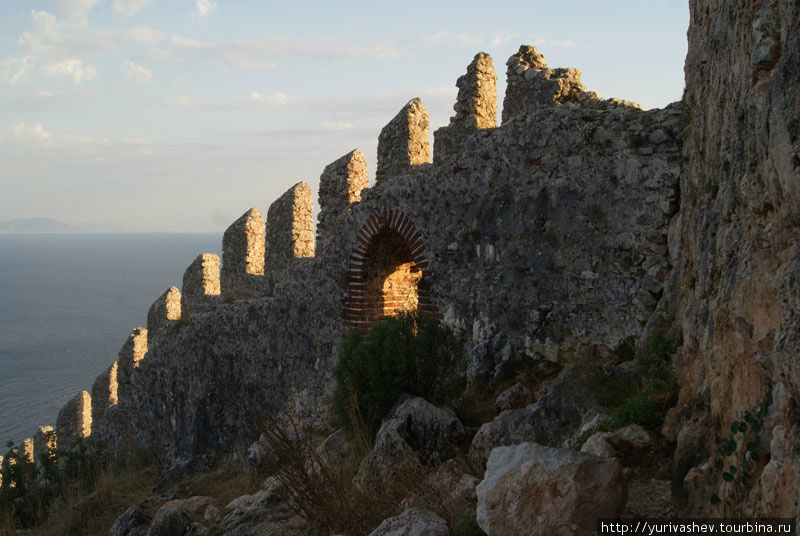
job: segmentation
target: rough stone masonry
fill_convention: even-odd
[[[129,380],[116,405],[101,418],[98,435],[110,440],[125,435],[168,458],[246,447],[251,429],[249,407],[286,411],[313,424],[325,424],[339,339],[346,325],[366,325],[383,313],[414,306],[440,317],[466,342],[463,369],[468,381],[492,381],[505,367],[529,360],[573,361],[602,359],[642,334],[663,293],[663,283],[672,268],[666,244],[669,222],[677,210],[676,187],[681,170],[679,105],[645,112],[633,104],[585,92],[576,69],[550,69],[534,47],[523,46],[508,62],[509,89],[504,100],[504,123],[497,127],[494,62],[487,53],[477,54],[458,83],[459,93],[450,124],[434,133],[436,152],[431,165],[427,113],[420,99],[409,100],[380,133],[375,183],[371,187],[362,153],[343,148],[344,155],[323,170],[320,182],[320,221],[315,252],[310,188],[301,181],[266,209],[266,223],[257,208],[250,209],[225,232],[220,277],[221,299],[182,309],[178,322],[158,300],[159,318],[170,319],[133,368],[129,357],[121,352],[118,375]],[[206,297],[205,282],[214,280],[214,260],[202,255],[187,271],[183,294]]]

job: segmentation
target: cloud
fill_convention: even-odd
[[[281,92],[265,95],[253,90],[247,97],[222,101],[212,101],[204,100],[189,96],[180,96],[172,97],[166,100],[166,104],[173,107],[211,110],[252,110],[277,109],[295,103],[294,99]]]
[[[527,38],[527,42],[535,46],[539,47],[548,46],[546,47],[561,48],[572,47],[577,46],[575,42],[571,40],[557,40],[549,39],[545,36],[538,36],[531,34]]]
[[[487,47],[497,47],[505,44],[511,41],[519,38],[519,34],[509,34],[502,32],[495,35],[489,43]]]
[[[17,83],[29,71],[32,66],[32,59],[30,56],[26,56],[19,59],[13,58],[9,58],[0,62],[0,75],[12,85]]]
[[[49,132],[45,131],[41,124],[29,125],[22,122],[10,126],[9,128],[14,136],[18,139],[25,142],[46,142],[51,140],[52,136]]]
[[[248,98],[249,102],[274,104],[279,105],[286,104],[289,99],[285,94],[281,92],[277,92],[271,95],[266,96],[254,91],[253,91]]]
[[[98,0],[59,0],[58,3],[62,12],[68,16],[73,17],[86,15],[98,2]]]
[[[201,103],[197,99],[189,96],[177,96],[167,99],[166,103],[170,105],[179,108],[185,108],[196,107]]]
[[[324,121],[320,124],[323,130],[346,130],[354,128],[354,124],[348,121],[344,121],[332,122]]]
[[[473,47],[481,45],[484,41],[483,37],[466,34],[452,34],[444,30],[443,30],[433,34],[421,37],[425,42],[438,45],[445,44],[456,44],[465,47]]]
[[[153,72],[141,65],[133,63],[132,61],[128,60],[123,67],[126,79],[135,80],[141,83],[145,83],[151,80]]]
[[[263,70],[276,69],[278,65],[275,60],[300,58],[342,60],[369,59],[381,59],[397,57],[404,53],[400,45],[389,43],[361,43],[335,36],[268,36],[231,42],[217,43],[206,42],[187,37],[173,35],[169,40],[174,56],[183,57],[194,54],[202,60],[217,64],[219,68],[226,71],[232,69]]]
[[[195,39],[174,35],[169,40],[170,44],[180,48],[195,49],[205,49],[214,47],[214,45],[210,43],[202,42]]]
[[[196,10],[195,12],[198,17],[206,17],[217,7],[217,3],[212,0],[196,0],[195,3]]]
[[[126,16],[130,16],[136,13],[142,8],[154,0],[114,0],[113,9],[115,13],[121,13]]]
[[[23,33],[18,42],[26,54],[39,58],[44,57],[49,59],[71,57],[80,57],[108,52],[125,46],[152,45],[164,38],[162,33],[146,27],[135,28],[125,31],[99,30],[90,27],[86,21],[58,20],[54,14],[44,11],[32,10],[31,15],[31,30]]]
[[[90,80],[94,78],[97,72],[93,66],[83,66],[82,61],[74,58],[70,58],[56,63],[45,65],[42,70],[45,75],[49,77],[62,76],[68,76],[73,78],[73,82],[77,85],[81,83],[85,80]]]

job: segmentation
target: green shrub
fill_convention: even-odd
[[[486,534],[480,527],[477,522],[475,515],[465,515],[459,519],[453,531],[455,536],[486,536]]]
[[[646,393],[638,393],[624,402],[614,410],[604,426],[610,431],[618,429],[631,424],[637,424],[649,428],[656,428],[663,420],[664,414],[660,402]]]
[[[456,396],[461,384],[455,373],[455,366],[463,348],[450,331],[430,315],[405,312],[396,316],[384,318],[373,324],[366,335],[360,331],[349,331],[344,335],[334,376],[337,382],[333,400],[334,411],[342,426],[351,431],[357,422],[363,422],[370,437],[374,437],[381,422],[401,395],[406,394],[422,397],[435,404]]]
[[[675,402],[677,388],[671,368],[670,361],[675,352],[680,341],[680,336],[668,332],[661,331],[652,333],[643,349],[635,354],[635,362],[639,377],[638,385],[629,385],[621,383],[604,386],[607,392],[615,393],[619,400],[610,405],[615,407],[608,419],[580,434],[572,443],[572,448],[579,450],[590,436],[597,432],[610,432],[631,424],[637,424],[652,429],[657,429],[664,419],[667,411]],[[607,402],[613,401],[608,397]]]

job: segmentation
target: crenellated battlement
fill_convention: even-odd
[[[603,101],[584,88],[577,69],[551,69],[533,46],[522,46],[509,60],[501,126],[497,124],[498,101],[494,61],[488,53],[478,52],[456,83],[458,93],[449,124],[435,131],[433,155],[429,143],[429,116],[420,98],[410,100],[379,132],[374,186],[370,188],[365,156],[356,148],[323,168],[319,184],[319,211],[315,242],[312,189],[305,181],[296,183],[262,212],[252,207],[226,229],[222,239],[222,259],[211,253],[200,254],[186,269],[180,290],[171,286],[149,308],[146,327],[132,331],[114,362],[94,380],[91,391],[77,394],[59,413],[56,429],[60,446],[68,446],[92,435],[92,425],[104,424],[103,434],[130,433],[144,446],[155,442],[172,454],[225,446],[224,432],[247,427],[247,407],[259,407],[267,393],[276,404],[323,419],[318,409],[327,399],[340,336],[345,327],[365,328],[380,317],[411,308],[436,315],[467,341],[468,377],[492,376],[506,363],[524,359],[558,360],[580,352],[600,356],[640,333],[655,307],[670,262],[667,241],[669,222],[675,211],[675,186],[680,170],[677,106],[646,112],[621,101]],[[600,312],[610,318],[598,324]]]

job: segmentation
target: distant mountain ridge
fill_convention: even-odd
[[[42,217],[33,217],[29,218],[17,218],[4,222],[0,222],[0,232],[74,232],[80,230],[76,228],[54,219]]]

